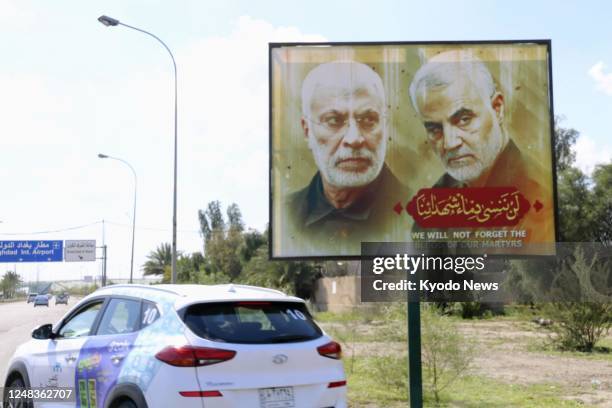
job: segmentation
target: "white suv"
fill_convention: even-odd
[[[33,339],[19,347],[10,362],[5,383],[4,406],[66,407],[127,408],[161,407],[320,408],[329,407],[346,408],[346,380],[342,364],[340,345],[329,338],[313,321],[303,300],[274,290],[249,286],[228,284],[211,286],[197,285],[119,285],[102,288],[82,300],[55,325],[42,325],[32,332]],[[8,402],[9,389],[18,387],[38,389],[73,389],[72,399],[51,403],[39,398]]]

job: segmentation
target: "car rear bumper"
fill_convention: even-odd
[[[325,407],[342,408],[347,408],[346,391],[346,386],[338,387],[329,389],[327,384],[314,384],[316,385],[296,386],[292,387],[294,392],[293,406],[288,402],[285,404],[275,405],[272,403],[266,406],[260,399],[259,389],[219,390],[207,390],[210,391],[219,391],[221,396],[202,397],[205,408],[231,408],[235,407],[254,408],[261,408],[277,406],[282,407],[309,408],[321,408]],[[183,400],[196,399],[201,398],[190,397],[183,397]]]

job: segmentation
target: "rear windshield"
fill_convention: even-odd
[[[224,302],[222,303],[203,303],[189,306],[186,310],[184,316],[184,322],[196,335],[210,340],[233,343],[256,344],[297,342],[312,340],[321,336],[322,332],[312,319],[304,304],[293,302]]]

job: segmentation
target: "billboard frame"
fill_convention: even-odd
[[[273,106],[272,87],[273,81],[272,62],[273,50],[284,47],[295,47],[374,46],[415,45],[413,46],[448,45],[496,45],[529,44],[542,45],[546,46],[548,71],[548,93],[550,132],[552,175],[553,213],[554,233],[555,242],[559,242],[559,224],[557,178],[557,166],[553,88],[552,43],[551,39],[520,39],[516,40],[479,40],[423,41],[374,41],[342,42],[268,42],[268,90],[269,104],[268,109],[269,143],[268,188],[269,196],[268,261],[339,261],[360,260],[364,257],[357,255],[292,256],[286,257],[272,255],[274,245],[273,236],[274,225],[273,210],[273,179],[272,175],[273,163]],[[517,259],[551,257],[548,255],[504,254],[506,255],[490,255],[494,257],[509,257]]]

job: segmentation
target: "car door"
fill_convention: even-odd
[[[33,382],[32,386],[50,388],[65,387],[73,390],[73,398],[76,394],[75,379],[79,355],[85,343],[95,329],[105,302],[105,298],[98,298],[81,306],[77,309],[62,322],[53,339],[47,340],[43,347],[34,359],[33,370]],[[40,404],[41,407],[49,406],[58,407],[75,407],[74,399],[71,401],[55,402],[47,404]]]
[[[141,319],[141,303],[140,299],[116,296],[109,299],[96,330],[95,336],[90,337],[82,347],[79,357],[76,375],[77,389],[77,397],[81,407],[103,407],[107,396],[112,387],[116,384],[121,374],[125,360],[132,349],[140,327]]]

